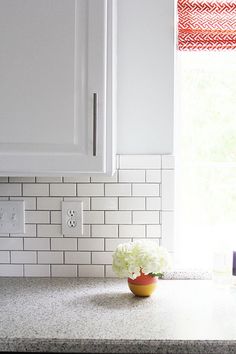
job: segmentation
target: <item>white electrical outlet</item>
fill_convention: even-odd
[[[70,236],[75,236],[82,235],[83,233],[83,202],[81,201],[65,201],[67,202],[62,202],[62,234]]]
[[[24,201],[0,201],[0,234],[3,233],[25,233],[25,205]]]

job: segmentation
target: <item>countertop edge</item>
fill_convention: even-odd
[[[236,349],[236,340],[155,340],[148,340],[104,339],[73,339],[41,338],[29,339],[31,338],[0,338],[0,352],[41,352],[82,353],[157,353],[161,354],[168,353],[175,353],[179,354],[192,353],[203,353],[214,354],[235,353]]]

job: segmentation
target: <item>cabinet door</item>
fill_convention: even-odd
[[[107,121],[106,116],[107,76],[108,2],[104,0],[0,0],[0,175],[71,175],[83,172],[106,172],[107,165],[106,156],[106,147]]]

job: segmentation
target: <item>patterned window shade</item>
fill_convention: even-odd
[[[236,49],[236,1],[224,0],[178,0],[178,50],[193,50],[197,51],[202,50],[229,50]]]

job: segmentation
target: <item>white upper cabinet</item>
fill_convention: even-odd
[[[85,172],[111,173],[114,169],[114,141],[113,137],[116,109],[115,104],[116,40],[115,36],[116,18],[115,0],[0,0],[0,175],[72,175]]]

